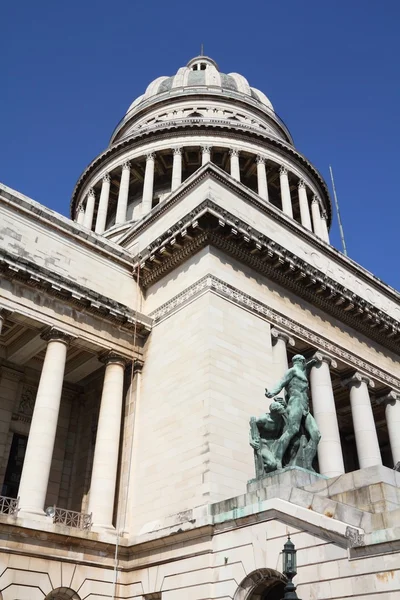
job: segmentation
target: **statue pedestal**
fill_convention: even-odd
[[[300,467],[292,466],[294,467],[286,467],[280,470],[269,473],[265,475],[261,478],[257,478],[249,480],[247,486],[247,492],[251,493],[264,488],[277,486],[277,488],[282,487],[291,487],[301,488],[313,484],[314,482],[327,479],[327,477]]]

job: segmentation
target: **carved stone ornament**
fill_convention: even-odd
[[[146,161],[153,160],[155,159],[155,153],[154,153],[151,152],[146,154]]]
[[[21,396],[18,409],[18,413],[26,417],[32,417],[34,408],[36,398],[37,390],[34,386],[24,385]]]
[[[238,157],[239,155],[239,150],[237,149],[231,148],[229,152],[231,157]]]
[[[281,176],[282,175],[286,175],[288,174],[288,170],[285,166],[281,166],[279,170]]]
[[[129,161],[125,161],[122,166],[122,170],[129,170],[130,172],[131,164]]]
[[[315,203],[319,205],[320,205],[320,202],[317,196],[315,195],[314,195],[312,200],[312,204],[316,204]]]
[[[105,173],[107,174],[104,174],[103,178],[103,182],[110,183],[111,179],[109,173]]]
[[[88,196],[92,196],[95,197],[95,192],[93,188],[90,188],[88,192]]]
[[[349,387],[349,388],[354,385],[361,385],[359,384],[364,383],[369,387],[375,387],[375,385],[373,381],[365,375],[358,372],[355,372],[352,376],[342,380],[341,382],[343,387]]]
[[[173,154],[176,155],[181,155],[182,153],[182,147],[175,147],[173,150]]]
[[[100,361],[107,365],[113,363],[121,364],[121,365],[125,367],[129,361],[127,358],[122,356],[116,352],[112,350],[107,350],[99,355],[99,357],[98,357]]]
[[[257,155],[256,160],[257,164],[265,164],[265,159],[266,161],[265,157],[261,156],[262,155]]]
[[[83,205],[83,201],[78,207],[78,212],[84,213],[85,209]]]
[[[200,148],[202,148],[202,153],[205,154],[209,154],[211,152],[212,146],[206,145],[204,145]]]
[[[360,547],[365,545],[364,537],[364,533],[361,533],[359,530],[349,526],[347,526],[345,534],[345,537],[348,539],[348,543],[350,548]]]
[[[302,179],[301,179],[298,184],[298,188],[305,188],[306,186],[305,181]]]
[[[68,334],[53,327],[50,327],[41,334],[41,338],[47,341],[59,341],[64,343],[68,346],[75,338],[75,336]]]

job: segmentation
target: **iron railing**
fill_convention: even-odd
[[[18,508],[19,502],[19,498],[13,498],[4,496],[0,496],[0,514],[11,515],[16,515],[18,511],[19,507]]]
[[[52,511],[48,513],[53,519],[53,524],[60,524],[65,526],[72,527],[83,530],[90,530],[92,525],[92,514],[88,514],[70,510],[64,509],[54,506]]]

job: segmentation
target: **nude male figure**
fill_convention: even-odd
[[[277,461],[277,469],[282,468],[282,463],[283,457],[292,439],[299,431],[304,416],[305,419],[304,426],[310,438],[304,450],[305,462],[305,468],[312,470],[312,462],[315,456],[320,438],[320,433],[317,425],[313,417],[309,411],[309,387],[307,375],[307,371],[313,366],[320,363],[317,359],[312,359],[307,362],[303,355],[295,355],[292,360],[293,366],[287,370],[280,382],[270,390],[266,389],[265,394],[267,398],[272,398],[285,389],[287,396],[287,423],[277,445],[275,457]]]

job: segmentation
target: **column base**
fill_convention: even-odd
[[[47,522],[52,522],[51,518],[45,514],[44,510],[41,510],[32,508],[25,508],[21,507],[18,511],[17,517],[20,519],[24,519],[44,522],[49,521]]]
[[[92,524],[90,531],[99,533],[104,532],[105,532],[117,534],[117,532],[116,528],[112,525],[108,525],[96,523]]]

